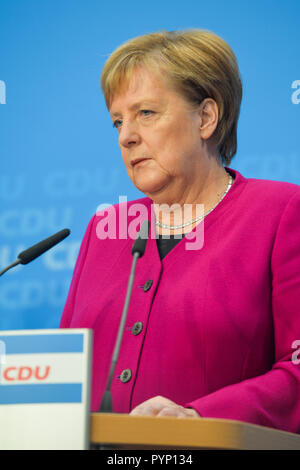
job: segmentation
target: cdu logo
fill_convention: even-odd
[[[2,377],[2,365],[5,364],[6,364],[6,345],[4,341],[0,340],[0,383],[1,385]]]
[[[6,86],[4,81],[0,80],[0,104],[6,104]]]

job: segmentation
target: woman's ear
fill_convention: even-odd
[[[213,134],[217,126],[218,122],[218,116],[219,116],[217,103],[211,98],[206,98],[201,102],[199,106],[200,126],[199,131],[200,129],[200,135],[202,139],[206,140],[210,138]]]

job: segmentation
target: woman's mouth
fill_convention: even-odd
[[[132,164],[133,167],[135,167],[139,165],[140,166],[144,163],[150,159],[148,158],[141,158],[139,159],[133,160],[131,164]]]

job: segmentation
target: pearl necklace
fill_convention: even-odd
[[[228,192],[230,188],[233,183],[233,179],[230,174],[229,177],[229,181],[226,190],[216,204],[208,211],[204,214],[192,220],[181,225],[176,225],[172,226],[160,223],[161,222],[157,221],[154,223],[161,228],[172,230],[186,227],[187,226],[199,221],[203,219],[211,212],[212,212],[223,199]]]

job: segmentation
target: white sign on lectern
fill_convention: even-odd
[[[90,384],[92,337],[92,330],[84,329],[53,329],[47,330],[0,331],[0,449],[54,449],[83,450],[89,447]]]

